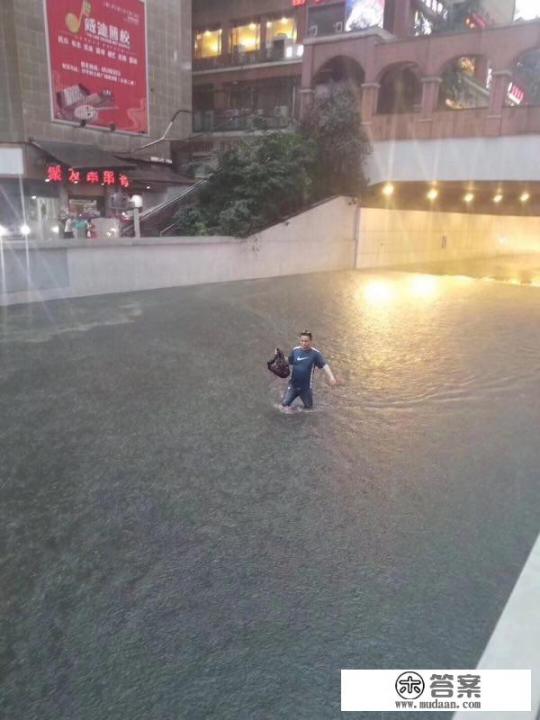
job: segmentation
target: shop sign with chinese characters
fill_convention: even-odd
[[[113,186],[118,185],[123,188],[128,188],[130,185],[129,177],[125,174],[110,169],[102,170],[80,170],[72,168],[64,168],[61,164],[48,165],[47,171],[46,182],[61,183],[65,181],[69,184],[77,185],[84,183],[91,185],[96,185]]]

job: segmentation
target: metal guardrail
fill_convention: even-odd
[[[278,45],[249,52],[245,51],[235,50],[229,53],[209,58],[193,58],[193,71],[198,71],[227,68],[263,63],[294,61],[301,62],[301,57],[299,54],[299,45],[295,43],[287,46],[283,45]]]
[[[186,200],[190,199],[195,194],[208,182],[204,179],[197,182],[182,193],[173,198],[170,198],[156,205],[144,212],[140,216],[140,224],[142,226],[161,213],[165,213],[169,210],[172,212]],[[134,223],[129,221],[121,230],[121,236],[131,236],[134,232]],[[159,232],[163,235],[163,230]]]
[[[285,129],[291,125],[292,119],[292,111],[290,106],[277,106],[285,109],[270,115],[265,114],[260,110],[233,110],[216,112],[212,111],[201,111],[193,113],[193,132],[222,132],[245,131],[264,129],[272,130],[279,129]]]

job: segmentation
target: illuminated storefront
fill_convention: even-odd
[[[35,240],[47,242],[81,236],[73,234],[73,225],[79,220],[80,230],[85,227],[86,237],[112,237],[119,234],[124,224],[129,223],[132,211],[130,197],[134,194],[143,195],[145,207],[151,207],[162,200],[171,186],[186,185],[192,182],[174,173],[170,164],[150,160],[126,158],[103,150],[96,146],[66,142],[42,140],[25,143],[21,146],[23,165],[20,177],[2,179],[0,190],[0,214],[3,218],[2,225],[7,236],[20,236],[23,223],[28,227],[28,236]]]
[[[260,49],[260,23],[250,22],[252,23],[234,26],[231,31],[231,35],[230,46],[233,53],[243,53],[254,52]]]
[[[266,39],[267,45],[271,45],[275,41],[285,39],[295,42],[297,35],[296,20],[291,17],[283,17],[273,20],[268,20],[266,24]]]
[[[194,57],[197,59],[201,59],[212,58],[220,56],[222,51],[222,29],[217,29],[215,30],[204,30],[206,31],[196,33],[195,37],[194,52]]]

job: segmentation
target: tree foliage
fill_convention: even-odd
[[[342,83],[331,83],[327,88],[327,93],[321,97],[316,99],[304,119],[302,125],[303,134],[317,145],[317,160],[313,177],[314,191],[317,199],[339,194],[355,196],[359,196],[366,184],[364,173],[365,160],[370,151],[369,142],[362,128],[359,107],[359,99],[356,93]]]
[[[221,154],[217,171],[210,178],[200,194],[197,206],[179,211],[175,225],[175,232],[182,235],[227,235],[245,237],[300,211],[311,203],[336,194],[358,195],[364,185],[363,164],[369,146],[361,129],[356,100],[352,93],[336,87],[329,96],[315,103],[299,132],[268,132],[243,142],[240,146]]]
[[[176,231],[185,234],[215,234],[245,237],[301,209],[309,199],[311,187],[311,174],[315,156],[315,147],[298,133],[267,133],[244,143],[240,146],[221,155],[218,170],[210,177],[206,186],[201,193],[198,206],[180,214],[177,220]]]

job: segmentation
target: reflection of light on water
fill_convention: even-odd
[[[394,287],[389,284],[391,283],[380,281],[371,281],[365,286],[363,293],[365,299],[369,302],[375,305],[384,305],[393,300],[395,294]]]
[[[415,275],[413,277],[392,282],[380,280],[374,280],[367,283],[365,287],[361,290],[361,297],[370,304],[376,306],[386,306],[398,298],[402,300],[417,298],[428,300],[433,298],[439,294],[441,280],[438,276],[422,275]]]
[[[433,276],[423,275],[412,277],[410,287],[411,293],[416,297],[428,299],[433,297],[438,293],[439,287],[439,279]]]

